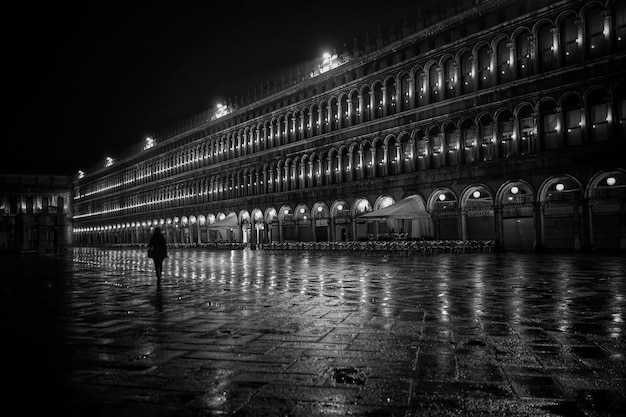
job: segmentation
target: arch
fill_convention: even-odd
[[[325,202],[318,202],[314,203],[312,208],[311,215],[314,219],[329,218],[330,218],[330,212],[329,208]]]
[[[401,97],[396,97],[396,102],[398,107],[398,111],[403,111],[408,110],[411,106],[411,101],[415,92],[412,88],[411,76],[409,72],[405,70],[401,70],[397,75],[396,83],[400,87],[396,89],[399,93]]]
[[[612,198],[620,195],[623,200],[626,196],[626,170],[622,168],[617,168],[610,170],[605,170],[595,173],[590,179],[584,192],[585,198],[592,199],[601,199]]]
[[[426,208],[429,213],[435,214],[441,208],[445,209],[449,209],[451,204],[453,207],[450,208],[458,208],[458,198],[455,192],[451,188],[447,187],[440,187],[432,191],[427,201]],[[438,205],[447,205],[444,207],[438,207]]]
[[[474,203],[483,203],[488,202],[493,206],[493,198],[494,194],[490,187],[485,184],[478,183],[467,186],[462,193],[460,200],[461,208],[466,209],[468,208],[468,206]]]
[[[537,130],[539,135],[541,150],[554,150],[560,148],[560,132],[562,128],[560,125],[557,110],[557,102],[551,97],[542,97],[537,103],[536,107],[537,107],[538,118],[537,123]]]
[[[397,202],[396,201],[396,200],[393,196],[389,195],[380,195],[375,201],[373,210],[379,210],[390,206]]]
[[[264,216],[263,211],[259,208],[255,207],[252,211],[250,217],[253,223],[262,223],[264,220]]]
[[[265,209],[264,216],[265,222],[268,223],[268,224],[278,220],[278,212],[275,207],[271,206],[269,206]]]
[[[282,206],[278,212],[278,219],[281,221],[292,220],[294,215],[294,211],[290,204],[286,204]]]
[[[310,219],[311,217],[311,213],[307,205],[303,203],[299,203],[295,208],[293,216],[294,220],[303,220]]]
[[[582,192],[583,188],[579,180],[576,178],[568,174],[564,174],[559,176],[552,176],[545,179],[539,188],[537,194],[537,198],[539,202],[546,203],[550,201],[555,201],[570,200],[566,196],[573,191]]]
[[[349,213],[354,217],[356,217],[367,212],[372,211],[372,206],[369,200],[365,197],[360,197],[355,200],[349,210]]]
[[[251,217],[249,212],[245,209],[241,209],[237,215],[238,222],[241,226],[242,225],[246,222],[250,223],[249,222],[251,221]]]
[[[495,200],[498,204],[503,205],[522,202],[527,203],[534,203],[536,193],[532,185],[525,180],[522,179],[506,180],[498,189],[496,193]]]

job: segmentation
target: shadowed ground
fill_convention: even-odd
[[[158,285],[150,262],[141,250],[76,249],[61,257],[0,257],[0,299],[4,380],[9,382],[4,404],[17,406],[22,416],[61,411],[67,416],[201,416],[212,415],[277,416],[358,415],[363,416],[486,415],[621,416],[626,412],[624,338],[626,260],[616,256],[556,254],[545,255],[509,253],[443,254],[408,257],[384,257],[305,254],[269,254],[261,251],[175,250],[165,262],[163,281]]]

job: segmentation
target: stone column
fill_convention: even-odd
[[[479,82],[480,74],[478,70],[478,59],[476,55],[471,55],[470,60],[471,65],[472,69],[472,76],[473,90],[474,92],[479,90]]]
[[[281,192],[283,189],[283,181],[284,183],[281,173],[281,169],[280,167],[276,167],[276,171],[274,184],[275,188],[275,192]]]
[[[468,221],[467,210],[464,208],[460,209],[461,230],[462,240],[469,240],[469,232]]]
[[[561,106],[556,107],[557,125],[557,144],[559,149],[565,148],[565,131],[566,127],[564,119],[563,110]]]
[[[605,10],[602,12],[604,19],[604,28],[603,32],[605,37],[605,42],[607,49],[604,53],[612,53],[614,50],[613,42],[614,44],[613,38],[611,35],[613,32],[613,28],[611,24],[612,23],[611,14],[610,10]]]
[[[340,129],[344,127],[344,120],[343,107],[340,99],[337,102],[337,120],[336,129]],[[315,230],[315,227],[312,229]]]
[[[363,101],[363,97],[360,93],[358,96],[358,106],[359,112],[357,115],[358,119],[358,123],[362,123],[363,122],[364,114],[365,108],[364,110]]]
[[[297,125],[295,129],[294,136],[295,141],[303,140],[304,136],[304,125],[305,127],[304,118],[304,114],[300,113],[298,118]]]
[[[325,185],[324,177],[325,173],[323,171],[323,160],[318,158],[317,162],[318,168],[318,173],[316,183],[316,185],[320,186]]]
[[[359,163],[357,168],[358,172],[357,180],[364,179],[364,169],[365,169],[363,157],[363,152],[360,148],[358,151]]]
[[[544,250],[544,241],[545,231],[544,226],[545,222],[544,218],[545,204],[540,202],[534,202],[535,214],[535,248],[534,248],[536,252],[540,252]]]
[[[395,82],[395,106],[394,113],[397,113],[404,109],[404,99],[405,99],[402,94],[402,88],[401,90],[402,83],[397,80]]]
[[[335,174],[335,179],[337,184],[344,182],[343,181],[343,170],[341,154],[337,153],[336,157],[337,161],[335,173],[331,173],[331,175]]]
[[[411,158],[408,165],[409,165],[409,172],[413,172],[417,171],[417,152],[415,139],[411,138],[409,142],[410,146],[410,150]]]
[[[581,226],[581,249],[586,252],[591,252],[593,248],[593,243],[592,214],[591,201],[587,198],[583,198],[580,203],[582,212],[580,220]]]
[[[308,183],[308,188],[313,187],[315,179],[314,178],[314,165],[313,161],[308,160],[308,172],[309,170],[308,176],[308,180],[307,182],[305,178],[305,184]]]
[[[388,168],[390,163],[389,160],[389,156],[388,145],[383,145],[382,147],[383,151],[383,155],[381,168],[379,173],[381,177],[384,176],[388,175]]]
[[[299,174],[299,178],[297,179],[299,182],[299,188],[302,189],[307,188],[305,187],[306,181],[306,162],[300,161],[299,168],[300,173]]]
[[[389,114],[387,106],[390,103],[387,103],[386,90],[387,90],[386,86],[382,86],[381,88],[382,96],[382,116],[384,117],[388,115]]]
[[[495,232],[497,242],[497,246],[504,248],[504,241],[503,222],[502,207],[500,204],[496,203],[493,208],[494,210]]]
[[[352,101],[349,97],[346,101],[347,103],[347,119],[345,125],[347,126],[351,126],[352,124],[352,120],[353,110]]]
[[[560,40],[560,29],[557,25],[550,30],[553,36],[553,49],[555,64],[556,68],[561,68],[562,64],[562,56],[560,52],[561,47]]]
[[[306,129],[307,132],[305,137],[309,138],[313,136],[314,134],[314,116],[312,111],[310,111],[309,114],[309,119],[308,123],[309,127],[310,128]]]
[[[317,119],[317,123],[316,134],[321,134],[325,132],[325,124],[324,124],[322,108],[320,106],[317,111],[318,112]]]

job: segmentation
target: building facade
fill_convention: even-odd
[[[320,60],[315,67],[265,89],[251,99],[198,116],[186,126],[149,139],[127,155],[80,174],[74,181],[74,238],[77,245],[145,243],[153,227],[160,225],[170,243],[198,243],[220,240],[251,242],[359,240],[392,230],[414,238],[469,240],[492,239],[505,249],[588,250],[626,250],[626,0],[552,1],[485,0],[456,2],[433,15],[411,18],[399,29]],[[361,217],[408,197],[415,201],[415,217],[377,222]]]
[[[68,176],[48,175],[1,175],[0,180],[0,252],[29,252],[43,254],[61,254],[71,242],[72,236],[71,208],[72,178]]]

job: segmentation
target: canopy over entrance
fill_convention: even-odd
[[[373,220],[380,219],[378,220],[387,219],[431,219],[431,215],[427,211],[421,198],[417,195],[411,195],[387,207],[365,214],[361,218]]]
[[[224,219],[213,224],[206,225],[209,231],[209,235],[211,240],[221,240],[230,241],[234,239],[235,230],[238,230],[238,221],[236,213],[231,213],[224,218]]]
[[[387,207],[360,216],[360,218],[369,221],[386,221],[389,229],[394,230],[402,229],[408,232],[409,230],[411,238],[417,238],[432,237],[434,234],[434,225],[431,216],[426,210],[424,203],[421,197],[417,195],[411,195]]]
[[[224,218],[224,219],[213,224],[209,224],[208,227],[211,228],[230,228],[238,226],[238,222],[237,217],[235,213],[231,213]]]

